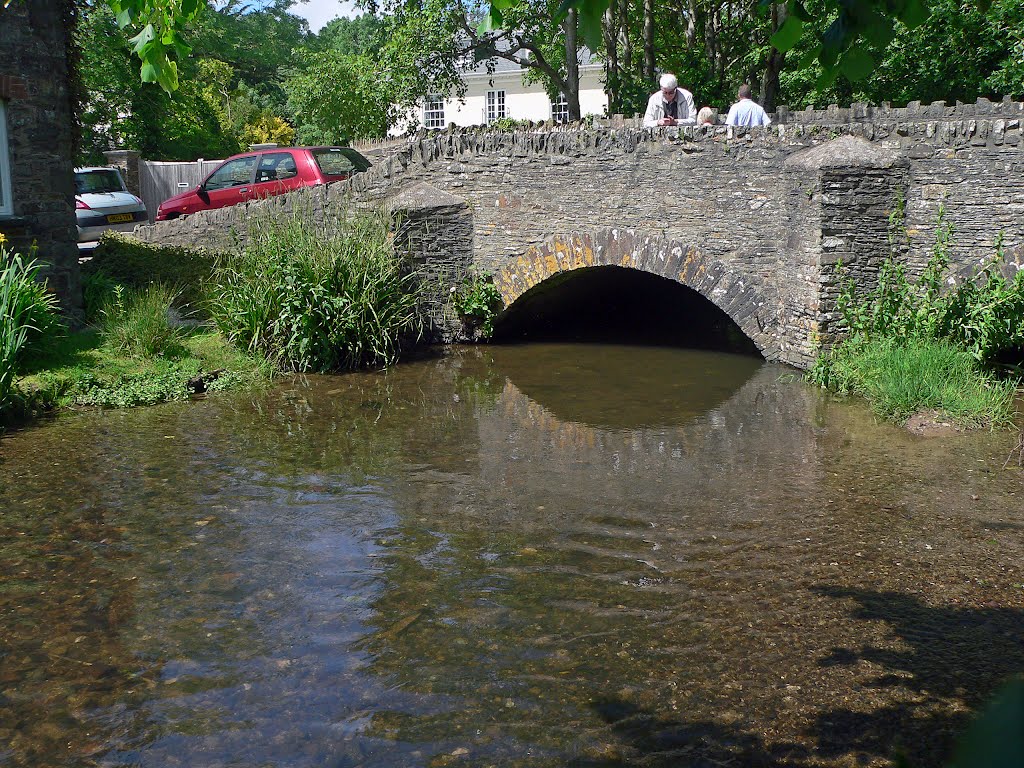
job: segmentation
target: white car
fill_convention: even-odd
[[[137,224],[148,222],[148,215],[143,201],[129,192],[118,169],[110,167],[84,167],[75,169],[76,213],[79,245],[98,240],[102,233],[109,230],[131,232]]]

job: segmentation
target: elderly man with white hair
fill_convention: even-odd
[[[692,95],[689,91],[679,87],[676,75],[669,73],[664,73],[660,79],[660,90],[656,92],[650,97],[643,123],[644,127],[672,126],[696,123],[696,111]]]

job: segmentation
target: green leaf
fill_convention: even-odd
[[[582,35],[587,46],[592,51],[600,50],[603,42],[602,35],[602,19],[609,5],[609,0],[581,0],[577,17],[579,30]]]
[[[1018,766],[1024,763],[1024,681],[1017,680],[1010,683],[999,692],[995,699],[973,723],[957,746],[951,768],[1001,768],[1009,766]]]
[[[822,50],[821,44],[813,47],[803,56],[798,64],[798,69],[803,70],[811,66],[819,57]]]
[[[115,18],[119,28],[124,28],[128,26],[132,23],[132,15],[130,9],[124,8],[116,13]]]
[[[477,31],[478,35],[485,35],[500,29],[502,25],[503,18],[500,10],[492,5],[487,14],[483,17],[478,26]]]
[[[927,21],[930,11],[926,4],[921,0],[906,0],[902,8],[898,9],[897,14],[899,18],[907,27],[912,29]]]
[[[825,90],[834,83],[839,73],[839,69],[835,67],[827,67],[816,80],[815,87],[819,90]]]
[[[895,29],[892,19],[871,9],[868,13],[860,31],[864,38],[874,45],[884,48],[895,38]]]
[[[795,15],[786,18],[785,22],[772,36],[770,40],[771,45],[781,52],[785,52],[793,48],[801,36],[803,27],[803,21]]]
[[[789,15],[794,16],[804,22],[812,22],[812,17],[800,0],[789,0],[787,7],[787,11]]]
[[[859,81],[871,74],[875,66],[875,61],[863,46],[855,45],[846,52],[839,64],[839,68],[850,81]]]
[[[133,45],[133,51],[143,59],[142,52],[145,47],[155,39],[155,30],[152,24],[148,24],[134,37],[129,40]]]

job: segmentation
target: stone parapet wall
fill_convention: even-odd
[[[80,313],[81,295],[75,227],[72,148],[74,143],[72,101],[69,90],[65,32],[65,1],[55,2],[18,2],[0,10],[0,97],[5,102],[13,208],[13,216],[0,217],[0,230],[18,251],[26,253],[35,245],[37,258],[44,263],[44,274],[66,312],[73,317]]]
[[[994,255],[994,242],[1000,232],[1011,259],[1024,248],[1022,120],[999,113],[982,119],[851,122],[833,125],[780,123],[767,128],[685,127],[676,129],[602,128],[568,130],[561,128],[526,129],[505,133],[465,130],[421,134],[347,182],[230,209],[203,213],[137,230],[139,238],[190,245],[228,244],[253,213],[305,206],[317,222],[329,222],[338,206],[385,205],[416,184],[466,212],[447,221],[472,221],[472,238],[454,234],[431,239],[432,257],[451,265],[465,263],[458,251],[471,246],[473,267],[500,276],[507,303],[556,272],[611,263],[645,270],[686,284],[721,307],[731,307],[749,323],[748,331],[768,357],[804,367],[832,331],[834,295],[832,265],[839,253],[867,284],[888,252],[887,226],[901,199],[911,241],[905,253],[913,273],[927,261],[940,206],[958,231],[951,257],[964,270]],[[628,234],[631,251],[620,253],[617,231]],[[789,162],[805,155],[815,162]],[[458,268],[444,272],[454,282]]]

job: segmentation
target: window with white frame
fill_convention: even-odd
[[[567,123],[569,120],[569,108],[567,100],[564,94],[559,94],[557,101],[552,101],[551,106],[551,118],[554,123]]]
[[[505,90],[493,90],[486,93],[486,110],[485,119],[487,124],[506,116],[505,99]]]
[[[0,216],[8,216],[13,215],[13,210],[10,162],[8,150],[7,131],[6,103],[0,99]]]
[[[427,95],[424,100],[423,115],[423,126],[429,129],[445,127],[444,100],[440,95]]]

